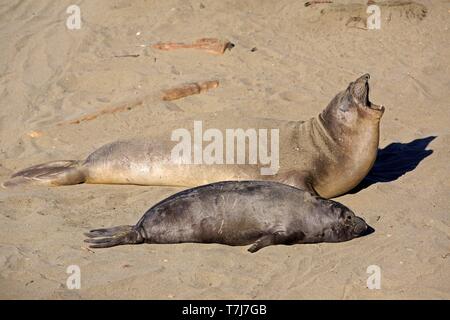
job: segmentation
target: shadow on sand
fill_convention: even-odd
[[[403,175],[415,169],[421,161],[433,153],[433,150],[426,150],[426,149],[430,142],[434,140],[437,136],[430,136],[428,137],[414,140],[408,143],[392,143],[383,149],[379,149],[378,152],[376,162],[371,170],[361,183],[348,193],[352,194],[356,193],[376,183],[390,182],[396,180]]]

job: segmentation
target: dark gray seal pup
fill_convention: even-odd
[[[266,166],[260,163],[256,164],[186,164],[174,163],[171,153],[176,143],[170,139],[174,129],[182,127],[187,128],[192,126],[192,121],[177,120],[173,125],[165,124],[166,129],[161,128],[159,136],[114,142],[99,148],[84,160],[54,161],[38,165],[19,171],[3,184],[6,188],[28,184],[37,184],[49,186],[68,185],[83,183],[126,184],[194,187],[205,184],[228,180],[269,180],[291,185],[314,193],[324,198],[331,198],[349,191],[356,186],[367,174],[375,162],[379,143],[379,124],[385,108],[369,102],[369,75],[365,74],[349,84],[345,90],[337,94],[323,111],[317,116],[306,121],[289,121],[270,119],[247,118],[241,119],[218,119],[205,123],[208,127],[220,129],[222,133],[229,128],[260,129],[279,129],[279,170],[273,175],[261,175],[261,168]]]
[[[110,228],[93,230],[84,234],[90,238],[85,240],[94,248],[104,248],[118,245],[147,243],[164,244],[189,242],[194,243],[217,243],[235,246],[252,244],[248,251],[255,252],[264,247],[279,244],[287,244],[329,242],[340,242],[350,240],[365,234],[369,227],[362,218],[358,217],[349,209],[338,202],[324,199],[297,188],[276,182],[262,181],[226,181],[206,185],[183,191],[175,194],[160,202],[149,209],[135,226],[121,226]]]

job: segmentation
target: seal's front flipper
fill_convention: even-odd
[[[285,238],[285,232],[281,231],[273,233],[269,234],[268,234],[261,237],[248,249],[249,252],[254,253],[259,250],[265,247],[272,245],[283,243]]]
[[[274,237],[271,233],[270,235],[267,235],[263,236],[257,240],[254,244],[252,244],[248,250],[249,252],[254,253],[259,250],[267,246],[273,245],[274,243]]]
[[[73,185],[85,182],[86,176],[81,161],[69,160],[63,160],[59,161],[53,161],[33,166],[20,171],[13,174],[9,180],[3,183],[3,187],[12,187],[27,184],[33,184],[50,186],[65,185]]]
[[[144,242],[144,239],[135,227],[136,226],[121,226],[117,227],[109,228],[92,230],[84,235],[90,239],[86,239],[85,242],[90,243],[90,248],[104,248],[127,244],[139,244]]]

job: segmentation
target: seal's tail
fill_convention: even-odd
[[[82,161],[68,160],[63,160],[59,161],[53,161],[33,166],[20,171],[13,174],[10,179],[3,183],[3,187],[12,187],[27,184],[36,184],[49,186],[68,185],[73,185],[85,182],[86,178],[84,167],[82,165]]]
[[[84,241],[90,244],[90,248],[104,248],[127,244],[139,244],[144,242],[144,238],[140,234],[135,226],[124,225],[116,227],[92,230],[83,234],[89,238]]]

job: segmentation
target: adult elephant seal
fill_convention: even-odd
[[[326,198],[330,198],[347,192],[357,185],[367,174],[375,161],[379,142],[379,123],[385,108],[371,103],[369,99],[369,75],[366,74],[349,84],[347,89],[337,94],[321,114],[307,121],[282,121],[270,119],[244,119],[246,128],[272,128],[279,129],[279,170],[272,175],[261,175],[262,164],[181,164],[173,161],[171,153],[176,143],[172,141],[170,132],[148,139],[137,139],[113,142],[96,150],[83,161],[54,161],[31,167],[16,173],[4,183],[5,187],[31,183],[52,186],[85,183],[126,184],[151,185],[182,186],[191,187],[224,180],[272,180],[298,187]],[[220,119],[221,123],[215,124],[214,129],[226,123],[227,119]]]
[[[153,243],[158,244],[168,244],[189,242],[194,243],[217,243],[235,246],[252,244],[248,251],[254,252],[269,245],[347,241],[367,233],[369,228],[363,219],[359,218],[348,208],[337,202],[320,198],[300,189],[279,183],[267,181],[227,181],[202,186],[180,192],[160,202],[148,210],[136,225],[93,230],[84,234],[89,238],[84,241],[90,243],[92,248],[103,248],[127,244]]]

